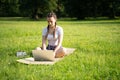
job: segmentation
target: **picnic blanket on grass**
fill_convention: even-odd
[[[52,65],[61,60],[65,57],[71,54],[75,51],[75,48],[66,48],[66,55],[64,57],[60,58],[55,58],[55,60],[53,61],[35,61],[33,57],[25,58],[17,60],[17,62],[27,64],[34,64],[38,65],[42,64],[47,65]]]

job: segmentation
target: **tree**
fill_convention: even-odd
[[[64,4],[65,10],[70,17],[77,17],[77,19],[85,19],[85,17],[93,17],[102,16],[106,16],[110,18],[115,18],[116,14],[119,13],[120,13],[120,8],[119,10],[120,4],[120,0],[68,0],[70,1],[66,0],[62,0],[64,1]]]
[[[58,18],[62,17],[66,17],[67,13],[66,15],[65,10],[64,8],[65,8],[63,4],[65,2],[61,0],[58,0],[57,3],[57,7],[55,11],[57,15]]]
[[[57,0],[20,0],[20,11],[23,12],[24,11],[23,15],[27,15],[26,16],[28,15],[32,17],[30,18],[37,19],[40,17],[44,17],[42,16],[47,15],[45,14],[51,11],[54,11],[56,9],[57,5]]]
[[[20,0],[0,0],[0,16],[18,16],[19,14],[19,6],[18,1]]]
[[[65,0],[64,5],[65,6],[65,10],[69,15],[71,17],[77,17],[77,19],[85,19],[85,17],[86,17],[88,12],[86,12],[90,9],[87,7],[89,3],[87,2],[90,0],[68,0],[70,1],[66,0]]]
[[[0,16],[25,16],[29,17],[28,16],[32,18],[37,20],[38,19],[44,17],[48,12],[53,11],[57,13],[58,17],[62,16],[64,17],[68,16],[66,17],[76,17],[78,19],[85,19],[87,17],[93,17],[95,18],[101,16],[109,17],[111,19],[115,18],[116,16],[120,16],[120,0],[0,0]]]

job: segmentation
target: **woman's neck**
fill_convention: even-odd
[[[55,26],[50,26],[49,29],[55,29]]]

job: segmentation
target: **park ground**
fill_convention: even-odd
[[[69,56],[67,56],[62,60],[53,65],[27,65],[19,63],[16,62],[17,59],[20,59],[16,57],[16,52],[20,50],[25,51],[27,54],[26,58],[27,57],[31,57],[31,50],[32,50],[36,47],[41,45],[41,39],[42,29],[47,25],[47,21],[43,20],[37,21],[30,20],[30,21],[23,18],[0,18],[0,80],[120,80],[120,28],[120,19],[112,20],[84,20],[80,21],[76,20],[67,20],[61,19],[63,20],[58,20],[57,24],[61,26],[64,30],[64,35],[63,46],[65,47],[69,47],[77,49],[74,53]]]

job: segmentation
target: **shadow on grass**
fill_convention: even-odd
[[[85,23],[90,24],[92,23],[93,24],[99,23],[102,24],[110,23],[108,24],[119,24],[120,22],[120,17],[118,17],[114,19],[110,19],[106,17],[99,17],[95,18],[87,18],[83,20],[79,20],[76,18],[59,18],[58,21],[66,21],[79,22],[82,24],[84,23],[87,24]],[[33,19],[32,19],[29,17],[0,17],[0,21],[46,21],[46,18],[42,18],[37,20]]]
[[[0,17],[0,21],[37,21],[28,17]]]

